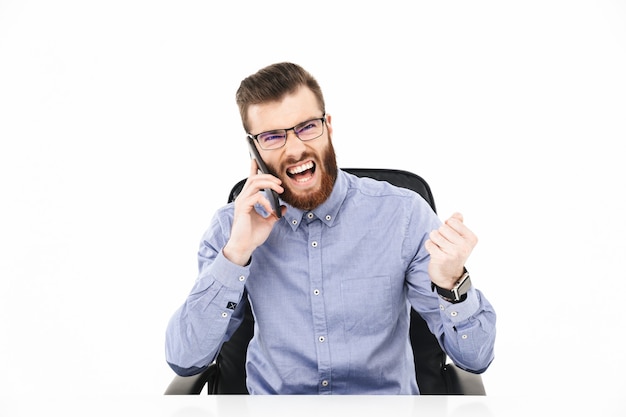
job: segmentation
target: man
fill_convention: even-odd
[[[469,280],[464,266],[477,240],[457,212],[443,224],[420,195],[382,182],[359,178],[338,169],[332,144],[332,118],[326,113],[322,92],[316,80],[301,67],[288,62],[271,65],[243,80],[236,95],[244,127],[272,174],[259,174],[256,161],[251,161],[249,177],[237,199],[217,212],[199,247],[199,276],[188,297],[169,322],[166,335],[166,360],[178,375],[193,375],[212,363],[224,341],[228,340],[241,322],[245,303],[249,300],[255,317],[255,334],[249,346],[246,366],[248,391],[253,394],[418,394],[411,347],[408,335],[410,306],[422,315],[450,358],[461,367],[479,373],[485,371],[493,359],[496,315],[491,305]],[[263,190],[270,189],[279,194],[282,202],[280,217],[274,211]]]

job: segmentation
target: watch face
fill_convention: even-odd
[[[459,285],[458,288],[458,292],[459,296],[462,295],[466,294],[469,289],[471,285],[471,281],[469,275],[466,275],[465,277]]]

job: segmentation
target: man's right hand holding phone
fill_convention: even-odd
[[[240,193],[234,201],[234,215],[230,238],[223,250],[224,256],[232,262],[243,266],[248,263],[253,252],[256,248],[266,241],[274,225],[279,219],[273,211],[271,204],[261,191],[265,189],[271,189],[280,194],[284,191],[281,185],[281,180],[271,174],[259,174],[256,159],[251,159],[250,173]],[[256,211],[255,204],[260,204],[270,215],[264,217]],[[287,207],[280,206],[283,215]]]

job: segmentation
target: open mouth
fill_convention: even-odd
[[[316,166],[313,161],[308,161],[299,165],[291,167],[287,169],[287,175],[298,183],[304,183],[310,180],[315,172]]]

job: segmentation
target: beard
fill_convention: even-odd
[[[328,146],[324,149],[320,159],[322,166],[315,166],[316,174],[321,176],[320,187],[314,191],[303,195],[295,193],[288,184],[289,178],[286,177],[286,170],[284,169],[277,173],[274,167],[269,167],[270,171],[283,182],[284,192],[279,196],[283,201],[296,208],[307,211],[315,208],[327,200],[332,192],[337,177],[338,171],[335,152],[330,136]],[[311,153],[306,152],[300,157],[300,161],[311,158]],[[294,164],[299,161],[286,161],[284,165]]]

